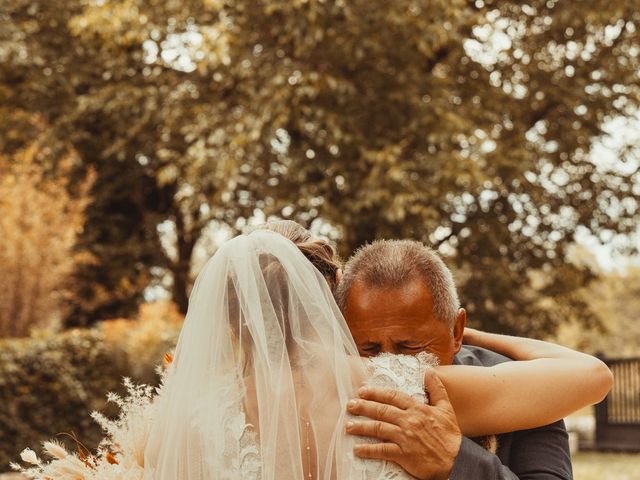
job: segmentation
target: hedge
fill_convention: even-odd
[[[0,340],[0,472],[9,471],[8,462],[17,460],[21,451],[28,446],[38,451],[43,441],[54,437],[73,449],[77,447],[72,435],[91,451],[96,448],[103,434],[89,415],[92,410],[99,410],[108,415],[116,415],[115,406],[106,403],[107,392],[124,393],[122,378],[128,376],[136,382],[152,383],[157,381],[156,365],[175,342],[180,325],[158,326],[158,322],[130,323],[135,327],[127,328],[128,321],[86,330],[74,330],[48,337]]]
[[[126,353],[105,343],[99,330],[75,330],[66,333],[43,338],[0,340],[0,435],[0,472],[9,470],[8,463],[16,460],[21,450],[28,446],[38,448],[42,441],[54,437],[64,441],[64,433],[74,434],[89,448],[95,447],[101,437],[101,431],[89,416],[90,411],[105,408],[105,396],[108,391],[121,391],[122,378],[129,371]],[[64,443],[72,445],[68,438]]]

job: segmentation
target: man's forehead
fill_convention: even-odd
[[[438,337],[426,332],[421,332],[409,326],[405,326],[397,329],[384,328],[376,329],[368,329],[358,332],[354,337],[358,344],[407,344],[415,342],[427,342]]]
[[[370,304],[387,303],[391,306],[398,305],[399,300],[402,304],[409,303],[413,303],[420,300],[432,303],[433,297],[431,292],[424,279],[417,276],[413,276],[400,284],[391,286],[383,285],[373,285],[363,280],[357,280],[353,282],[349,294],[349,300],[353,301],[363,308]]]
[[[418,330],[423,334],[432,328],[432,324],[435,320],[433,313],[433,305],[431,297],[428,291],[415,290],[411,288],[400,291],[396,289],[365,289],[367,286],[361,286],[362,291],[355,290],[353,296],[348,299],[345,315],[349,327],[360,335],[371,338],[376,337],[393,338],[404,341],[417,334]]]

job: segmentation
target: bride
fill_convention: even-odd
[[[549,424],[576,409],[600,401],[611,387],[611,375],[601,362],[587,355],[537,341],[505,337],[474,335],[480,345],[485,337],[492,348],[528,362],[509,362],[508,381],[491,381],[491,367],[452,366],[438,368],[430,356],[384,356],[361,360],[347,325],[332,296],[331,287],[335,286],[335,268],[327,263],[328,247],[310,247],[273,231],[262,229],[234,238],[223,245],[200,272],[190,297],[189,308],[172,363],[155,402],[153,422],[144,453],[144,477],[156,480],[255,479],[269,480],[338,479],[398,479],[411,477],[392,462],[360,459],[352,454],[356,445],[370,440],[344,433],[350,417],[345,406],[362,385],[389,386],[422,401],[429,401],[424,391],[425,375],[430,376],[433,366],[447,388],[463,434],[485,435]],[[560,388],[566,393],[562,401],[550,405],[547,392]],[[495,406],[498,402],[504,412],[497,416]],[[544,362],[544,373],[536,362]]]

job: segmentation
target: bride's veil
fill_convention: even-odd
[[[261,479],[266,480],[347,479],[353,462],[352,451],[354,438],[343,434],[346,403],[366,375],[353,340],[325,279],[291,241],[273,232],[257,230],[226,242],[209,261],[198,276],[190,298],[188,311],[172,364],[157,399],[154,420],[145,451],[145,478],[157,480]]]

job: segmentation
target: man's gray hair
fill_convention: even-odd
[[[433,312],[436,318],[447,323],[453,328],[460,305],[453,277],[450,271],[436,252],[420,242],[409,240],[379,240],[361,247],[345,264],[342,279],[335,292],[336,300],[341,310],[345,313],[349,291],[355,282],[362,282],[366,287],[381,288],[396,288],[401,287],[414,278],[419,277],[425,281],[433,297]]]

